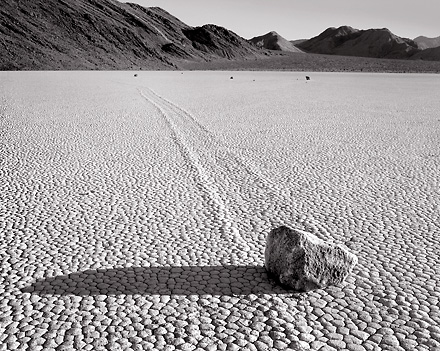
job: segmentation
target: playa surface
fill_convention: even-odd
[[[0,257],[2,261],[0,281],[0,350],[350,350],[434,350],[440,348],[440,192],[439,185],[440,163],[440,82],[437,75],[405,74],[312,73],[307,83],[303,73],[288,72],[0,72]],[[265,238],[271,229],[284,224],[315,233],[319,238],[345,244],[360,260],[344,284],[299,295],[284,289],[266,276],[264,265]]]

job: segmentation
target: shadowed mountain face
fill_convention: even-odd
[[[234,33],[222,27],[211,24],[200,27],[183,29],[183,34],[192,42],[192,46],[198,51],[215,56],[230,58],[230,59],[252,55],[259,51],[258,49],[245,40]]]
[[[113,0],[43,0],[27,1],[12,0],[3,3],[0,9],[0,69],[124,69],[137,68],[156,69],[177,67],[181,61],[205,61],[218,58],[237,58],[256,57],[263,55],[262,51],[234,33],[223,28],[211,25],[195,28],[187,25],[160,8],[145,8],[137,4],[123,3]]]
[[[271,50],[275,50],[291,52],[303,52],[293,44],[275,32],[273,31],[262,36],[258,36],[251,39],[250,38],[250,42],[254,43],[256,46]]]
[[[419,48],[420,49],[424,50],[426,49],[440,47],[440,36],[435,38],[429,38],[424,36],[420,36],[414,39],[414,40],[417,44]]]
[[[333,54],[335,49],[341,45],[345,42],[357,36],[358,30],[352,28],[347,26],[336,28],[329,28],[316,37],[312,38],[301,43],[297,44],[297,46],[309,52],[315,53],[326,54]]]
[[[440,61],[440,47],[433,47],[435,48],[431,48],[423,50],[419,52],[411,57],[412,60],[416,60],[435,61]]]
[[[407,59],[419,51],[417,44],[412,40],[396,36],[387,29],[379,29],[359,30],[346,26],[337,28],[329,28],[318,36],[297,45],[300,48],[307,52],[323,54],[333,54],[347,56],[353,56],[381,58]]]

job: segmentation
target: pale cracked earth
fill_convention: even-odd
[[[308,83],[302,73],[234,72],[136,72],[74,72],[0,72],[0,254],[2,259],[0,285],[0,350],[440,350],[440,228],[439,187],[440,125],[440,78],[434,75],[314,73]],[[281,223],[310,231],[322,238],[347,245],[359,258],[359,264],[343,285],[301,294],[284,290],[266,276],[263,255],[267,233]]]

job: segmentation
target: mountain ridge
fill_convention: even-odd
[[[0,10],[0,33],[2,38],[0,45],[4,47],[0,52],[0,69],[131,69],[135,68],[156,69],[177,69],[180,63],[188,60],[195,61],[208,61],[213,59],[254,58],[268,54],[231,31],[215,25],[196,27],[189,26],[159,7],[146,8],[137,4],[123,3],[113,0],[77,0],[73,2],[62,0],[36,0],[31,2],[25,1],[4,4]]]
[[[420,51],[417,45],[413,40],[396,36],[391,31],[386,28],[378,29],[358,30],[348,26],[342,26],[338,28],[332,27],[327,29],[319,35],[296,45],[300,48],[310,53],[350,56],[385,58],[406,59]]]
[[[316,37],[306,40],[288,41],[275,31],[247,40],[227,29],[214,24],[208,24],[198,27],[189,26],[160,7],[144,7],[138,4],[121,2],[113,0],[35,0],[6,2],[0,9],[0,70],[15,70],[130,69],[180,69],[205,63],[237,60],[249,63],[263,59],[274,59],[286,53],[301,54],[290,61],[300,65],[308,54],[319,54],[394,59],[409,59],[415,61],[440,61],[440,56],[435,48],[420,50],[420,43],[409,39],[398,37],[385,28],[379,29],[359,30],[349,26],[330,27]]]

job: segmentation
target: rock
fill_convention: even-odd
[[[348,249],[340,245],[325,242],[314,235],[310,233],[296,229],[292,229],[282,226],[271,231],[268,236],[265,251],[265,264],[267,271],[278,279],[281,284],[299,291],[307,291],[332,285],[337,285],[344,281],[358,261],[356,256],[348,251]]]
[[[310,77],[309,76],[305,76],[306,80],[310,80]]]

